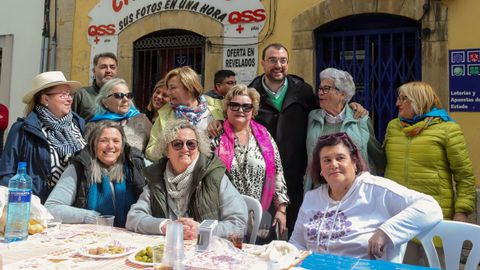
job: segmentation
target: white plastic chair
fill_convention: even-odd
[[[459,269],[461,251],[465,241],[472,241],[472,248],[470,252],[464,270],[476,270],[480,260],[480,226],[468,223],[444,220],[428,231],[420,234],[416,238],[420,240],[425,251],[430,267],[441,268],[440,261],[433,243],[433,237],[437,236],[442,239],[445,258],[445,265],[447,270],[455,269]]]
[[[254,215],[254,221],[252,231],[250,237],[250,244],[255,244],[263,212],[262,209],[260,202],[256,199],[252,197],[246,195],[242,195],[246,203],[248,210],[248,212],[253,211]]]

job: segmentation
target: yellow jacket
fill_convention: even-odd
[[[160,159],[160,155],[155,150],[155,146],[160,135],[162,131],[165,127],[167,123],[175,118],[175,114],[169,105],[166,105],[161,107],[158,111],[158,117],[155,122],[151,130],[150,137],[145,153],[146,158],[152,161],[156,161]],[[222,107],[222,100],[209,97],[209,96],[204,95],[208,105],[208,109],[212,115],[215,120],[223,120],[224,118]]]
[[[387,158],[387,164],[385,172],[385,177],[393,180],[407,187],[434,197],[441,207],[445,219],[452,219],[454,214],[458,212],[469,214],[473,213],[475,202],[475,179],[471,162],[469,158],[463,133],[459,125],[454,122],[442,122],[430,125],[415,137],[407,137],[403,131],[398,117],[388,124],[384,145]]]

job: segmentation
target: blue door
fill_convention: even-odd
[[[386,127],[389,121],[397,116],[398,112],[395,106],[397,92],[396,89],[403,83],[415,80],[421,80],[421,39],[419,33],[420,28],[418,22],[397,16],[369,14],[353,16],[338,20],[316,30],[316,46],[317,88],[320,82],[318,73],[328,67],[332,67],[348,71],[353,77],[356,85],[356,93],[352,100],[361,104],[369,110],[373,121],[376,135],[381,143],[384,138]]]

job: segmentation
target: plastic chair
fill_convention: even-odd
[[[472,248],[469,255],[464,270],[472,270],[476,269],[480,261],[480,226],[468,223],[444,220],[428,231],[420,234],[416,238],[420,240],[425,251],[430,267],[441,268],[441,266],[433,241],[433,239],[436,235],[442,239],[445,258],[445,265],[447,270],[454,269],[459,269],[461,252],[464,241],[472,241]]]
[[[248,212],[253,211],[254,215],[254,221],[252,231],[250,237],[250,244],[255,244],[263,212],[262,209],[260,202],[256,199],[252,197],[246,195],[242,195],[246,203],[248,210]]]

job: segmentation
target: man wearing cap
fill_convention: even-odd
[[[95,104],[95,100],[98,95],[100,88],[108,81],[117,77],[117,60],[116,55],[110,52],[106,52],[95,55],[93,62],[93,70],[94,79],[92,85],[87,87],[82,88],[75,93],[73,102],[72,106],[72,110],[88,121],[95,114],[93,110]]]
[[[27,161],[27,172],[33,181],[33,194],[39,196],[43,204],[68,163],[71,156],[76,152],[84,148],[87,142],[83,139],[84,125],[84,120],[71,110],[73,92],[80,87],[80,83],[75,81],[67,81],[62,72],[58,71],[51,71],[42,73],[34,77],[31,90],[29,90],[22,100],[26,105],[25,118],[19,118],[12,126],[8,134],[4,150],[0,160],[0,185],[7,186],[9,180],[16,172],[18,161]]]

